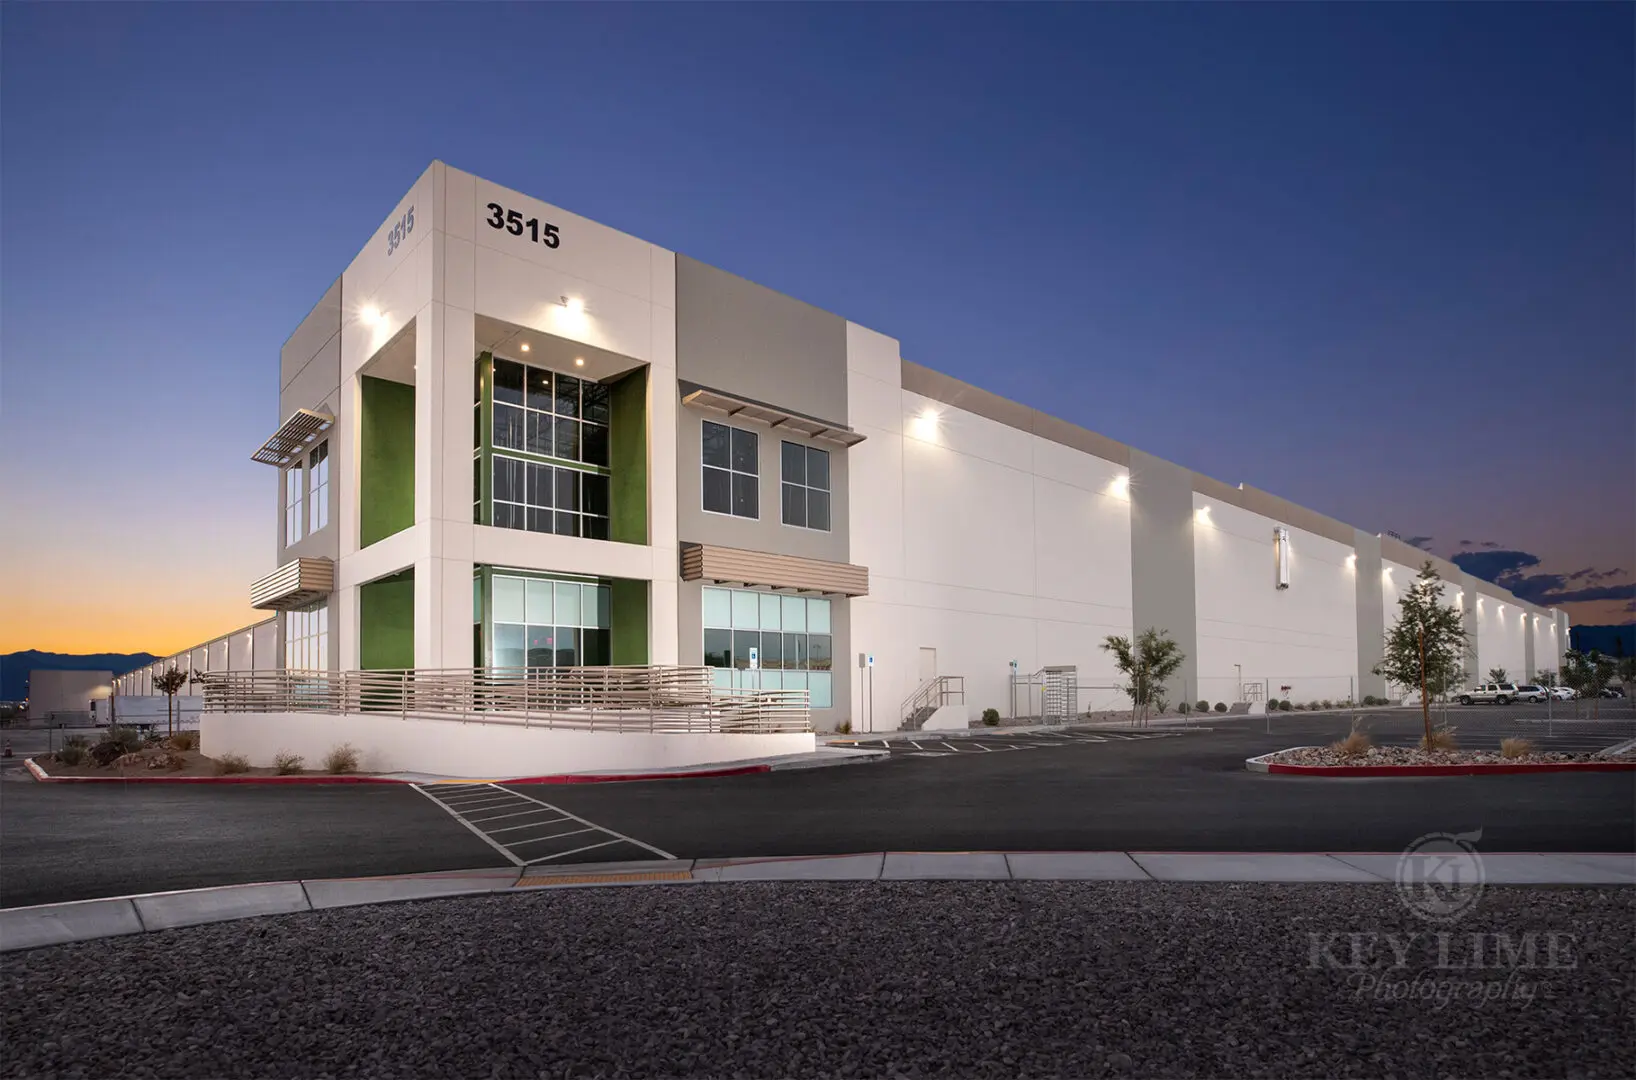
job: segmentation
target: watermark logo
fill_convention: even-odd
[[[1397,863],[1395,879],[1399,898],[1412,913],[1430,922],[1442,924],[1452,923],[1471,911],[1480,901],[1485,885],[1483,861],[1475,846],[1482,836],[1482,829],[1467,833],[1430,833],[1418,838],[1405,849]]]

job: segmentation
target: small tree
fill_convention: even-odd
[[[1140,633],[1132,644],[1131,639],[1115,635],[1108,636],[1100,648],[1114,654],[1116,669],[1130,682],[1119,688],[1132,698],[1133,725],[1146,722],[1150,707],[1164,699],[1166,692],[1166,684],[1184,662],[1185,656],[1165,631],[1150,627]]]
[[[1431,562],[1427,559],[1415,581],[1399,600],[1399,620],[1385,635],[1383,661],[1372,671],[1399,685],[1420,687],[1426,745],[1431,743],[1430,699],[1432,695],[1444,693],[1463,675],[1463,656],[1468,637],[1460,608],[1440,604],[1442,581]]]
[[[1599,701],[1601,693],[1614,679],[1616,672],[1616,664],[1595,650],[1585,653],[1570,649],[1565,652],[1561,675],[1563,684],[1575,690],[1580,699],[1590,699],[1593,718],[1599,718]]]
[[[1492,683],[1505,683],[1509,682],[1507,670],[1503,667],[1494,667],[1489,669],[1487,676],[1488,681]]]
[[[1619,681],[1624,684],[1636,683],[1636,657],[1624,657],[1619,659],[1616,664],[1616,674]]]
[[[1537,684],[1544,688],[1548,689],[1558,685],[1556,672],[1551,670],[1545,670],[1538,673],[1536,680]]]
[[[176,694],[190,681],[187,674],[173,666],[154,678],[153,686],[167,696],[167,734],[175,734],[172,716]]]

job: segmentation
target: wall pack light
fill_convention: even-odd
[[[1290,585],[1290,564],[1289,547],[1290,543],[1289,532],[1287,528],[1280,526],[1274,529],[1277,582],[1277,589],[1288,589]]]

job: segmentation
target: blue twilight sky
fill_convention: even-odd
[[[1540,599],[1569,598],[1576,622],[1628,620],[1636,565],[1636,258],[1636,9],[1629,5],[534,6],[434,5],[10,5],[0,9],[0,498],[0,648],[172,649],[251,620],[244,590],[273,560],[276,478],[247,455],[277,425],[277,347],[433,157],[756,280],[899,338],[906,356],[1228,481],[1253,483],[1370,530],[1396,529]]]

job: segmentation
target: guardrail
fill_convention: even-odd
[[[614,667],[435,669],[348,671],[214,671],[201,676],[205,713],[386,713],[408,718],[586,730],[655,733],[799,733],[812,731],[807,690],[732,689],[714,686],[708,667]]]

